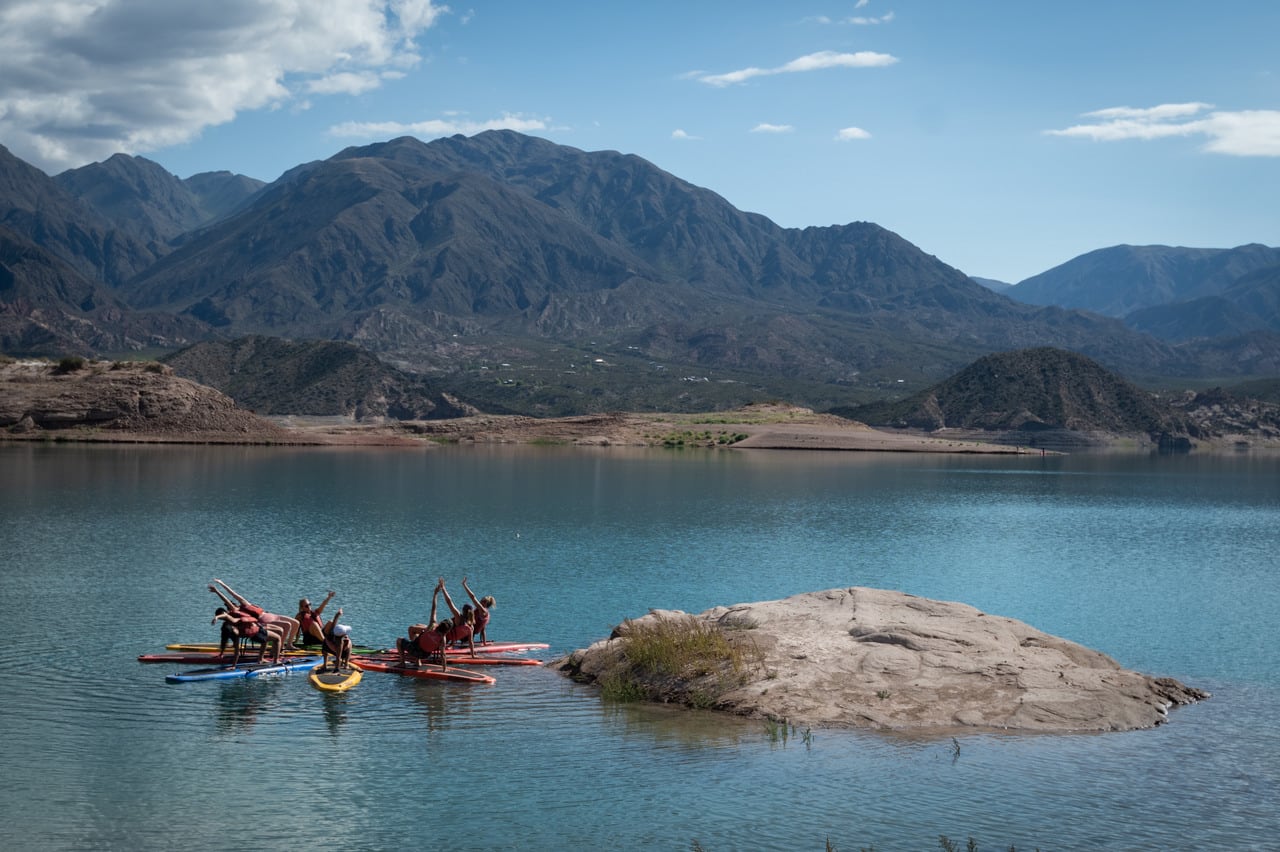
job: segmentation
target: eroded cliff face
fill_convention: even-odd
[[[692,669],[687,677],[658,679],[649,694],[658,699],[808,725],[939,731],[961,727],[1053,732],[1130,730],[1151,727],[1167,721],[1169,708],[1207,698],[1209,694],[1169,678],[1154,677],[1125,669],[1107,655],[1039,631],[1013,619],[985,614],[965,604],[930,600],[892,591],[853,587],[803,594],[782,600],[718,607],[697,615],[659,610],[620,626],[613,636],[555,662],[554,666],[580,680],[594,682],[613,676],[626,662],[627,633],[655,620],[684,620],[702,627],[714,626],[745,650],[748,663],[730,672],[722,668]]]
[[[16,361],[0,364],[0,436],[90,439],[97,433],[118,441],[123,434],[151,440],[162,439],[196,441],[234,440],[240,442],[281,440],[284,431],[250,412],[238,408],[232,399],[214,389],[174,376],[170,368],[154,362],[86,361],[71,359],[58,364],[44,361]]]

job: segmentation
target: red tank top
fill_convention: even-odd
[[[424,652],[429,653],[433,653],[438,651],[444,646],[444,637],[437,630],[431,629],[423,632],[419,634],[415,641],[418,648]]]

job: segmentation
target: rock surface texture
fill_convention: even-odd
[[[690,695],[705,695],[712,681],[719,684],[713,706],[720,710],[807,725],[916,730],[972,727],[1046,732],[1127,730],[1152,727],[1167,721],[1169,708],[1207,698],[1208,694],[1169,678],[1159,678],[1124,669],[1107,655],[1039,631],[1017,620],[986,614],[966,604],[931,600],[893,591],[854,587],[803,594],[780,600],[714,608],[695,616],[673,611],[656,611],[620,626],[613,636],[552,664],[580,681],[596,681],[624,654],[630,626],[651,619],[692,619],[717,626],[751,650],[752,663],[733,679],[705,674],[660,684],[659,700],[691,704]]]
[[[214,389],[174,376],[169,368],[154,362],[76,362],[71,367],[36,361],[0,364],[0,432],[13,437],[72,437],[76,440],[93,440],[96,436],[115,441],[125,436],[135,440],[181,439],[189,441],[268,442],[281,441],[286,432],[236,405],[233,400]]]

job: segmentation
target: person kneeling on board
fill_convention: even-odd
[[[352,641],[350,637],[351,626],[337,623],[344,612],[338,608],[336,615],[323,627],[322,658],[321,670],[328,670],[328,659],[331,654],[335,660],[331,671],[336,672],[350,668],[350,659],[352,647]]]
[[[419,624],[411,625],[408,629],[409,639],[401,637],[397,639],[397,648],[400,665],[408,665],[411,656],[415,667],[422,660],[438,660],[442,669],[447,668],[445,653],[448,641],[447,634],[454,626],[448,618],[430,626]]]

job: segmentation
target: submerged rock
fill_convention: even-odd
[[[854,587],[803,594],[781,600],[717,607],[697,615],[659,610],[619,626],[611,637],[554,662],[553,666],[583,682],[603,682],[626,670],[629,677],[645,679],[627,659],[628,634],[658,622],[720,632],[740,653],[733,661],[691,666],[680,675],[649,675],[644,689],[654,699],[809,725],[915,730],[966,727],[1036,731],[1116,731],[1151,727],[1165,722],[1169,708],[1207,698],[1209,694],[1169,678],[1158,678],[1125,669],[1105,654],[1042,632],[1016,620],[987,614],[962,603],[935,601],[893,591]]]

